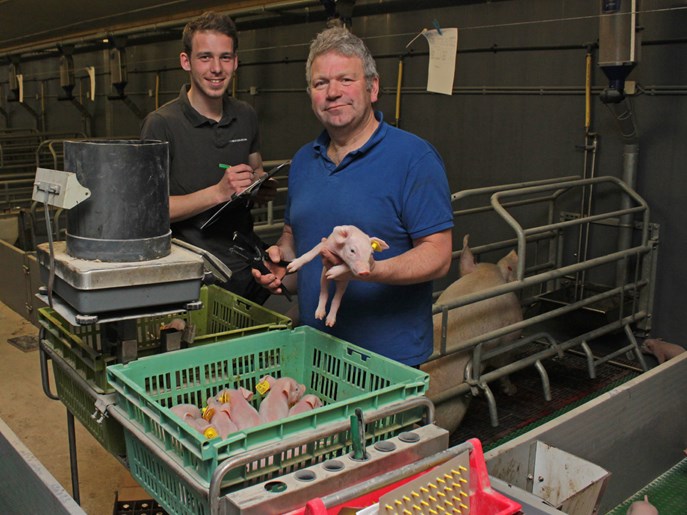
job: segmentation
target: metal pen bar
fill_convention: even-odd
[[[629,249],[609,254],[596,258],[591,259],[583,263],[578,263],[554,270],[508,283],[471,294],[462,296],[455,300],[447,303],[443,305],[439,304],[435,304],[432,311],[435,314],[441,312],[443,306],[453,309],[462,306],[522,289],[568,275],[582,269],[591,268],[623,259],[627,256],[645,254],[651,251],[651,247],[645,246],[640,246]]]
[[[557,345],[563,352],[586,341],[594,339],[609,333],[626,325],[637,321],[647,316],[646,312],[641,311],[617,321],[570,339]],[[521,359],[517,361],[493,371],[487,373],[481,376],[480,383],[488,383],[500,378],[505,375],[518,371],[532,365],[537,361],[556,356],[559,350],[549,348]],[[434,396],[433,400],[436,405],[441,404],[456,396],[467,393],[475,385],[471,385],[466,382],[446,390]]]
[[[549,311],[489,332],[473,338],[461,342],[459,346],[451,347],[450,353],[470,350],[481,344],[516,331],[522,330],[539,323],[554,319],[556,317],[570,313],[580,308],[614,296],[621,292],[635,289],[635,287],[641,287],[646,286],[648,282],[645,280],[635,284],[629,284],[612,289],[573,303],[565,305]],[[430,361],[443,356],[434,353],[426,361]]]
[[[526,259],[526,245],[525,230],[503,206],[500,199],[504,197],[510,197],[522,195],[533,194],[558,188],[559,194],[574,187],[602,183],[613,183],[621,189],[637,203],[639,207],[616,211],[600,215],[594,215],[590,217],[581,217],[576,220],[561,222],[527,230],[529,234],[558,227],[582,224],[593,220],[607,218],[619,214],[636,212],[642,210],[644,214],[642,230],[642,244],[646,245],[648,238],[649,212],[648,204],[635,192],[628,187],[623,181],[614,177],[606,176],[560,182],[549,185],[532,186],[525,188],[500,191],[493,194],[490,201],[493,208],[516,233],[518,240],[518,254],[519,258],[517,276],[521,280],[524,276],[524,267]]]

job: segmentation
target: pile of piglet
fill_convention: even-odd
[[[305,386],[290,377],[275,378],[269,375],[262,377],[255,389],[264,396],[257,411],[250,402],[254,395],[252,391],[242,387],[235,389],[223,389],[214,396],[209,397],[205,407],[201,409],[192,404],[179,404],[170,408],[172,412],[209,439],[220,437],[224,439],[232,433],[314,409],[323,405],[319,397],[313,394],[305,394]]]

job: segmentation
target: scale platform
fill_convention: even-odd
[[[170,254],[159,259],[134,262],[107,262],[86,260],[73,257],[66,252],[66,242],[58,241],[53,244],[54,261],[54,279],[52,287],[53,294],[59,297],[79,314],[96,315],[109,312],[139,310],[159,306],[184,305],[198,300],[204,272],[204,257],[172,243]],[[45,285],[49,284],[51,257],[48,242],[37,245],[37,258],[41,268],[41,277]]]

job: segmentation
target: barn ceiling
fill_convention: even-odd
[[[108,39],[112,40],[118,36],[141,42],[178,39],[181,29],[188,19],[209,9],[230,14],[240,30],[287,24],[324,20],[331,17],[331,11],[353,10],[354,17],[383,12],[387,13],[444,6],[486,2],[498,0],[238,0],[231,1],[222,0],[0,0],[0,61],[8,62],[15,58],[29,59],[60,51],[65,48],[86,51]]]
[[[286,19],[298,19],[305,22],[310,15],[324,16],[324,9],[319,0],[272,1],[260,0],[229,1],[221,0],[0,0],[0,55],[27,54],[53,49],[60,45],[85,45],[109,36],[124,35],[164,39],[167,32],[173,32],[175,37],[188,19],[210,9],[231,14],[241,29],[241,24],[268,23],[279,23]]]

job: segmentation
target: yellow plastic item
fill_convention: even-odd
[[[266,381],[262,381],[257,384],[256,385],[256,390],[260,395],[264,395],[268,392],[270,388],[270,384],[265,380]]]
[[[208,426],[203,432],[203,434],[206,438],[211,439],[216,438],[220,435],[219,434],[216,429],[212,426]]]

